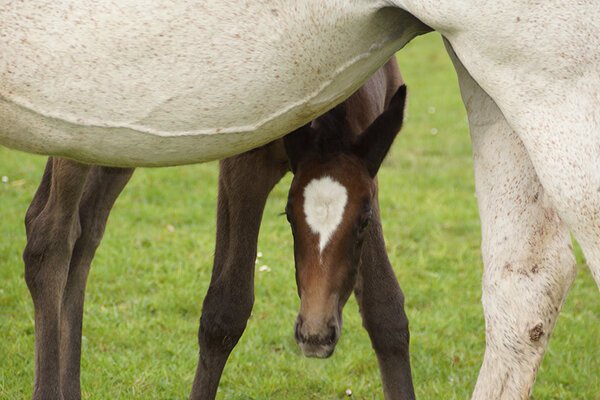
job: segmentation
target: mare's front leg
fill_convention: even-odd
[[[289,164],[281,139],[259,148],[221,161],[220,166],[217,224],[216,247],[211,282],[203,304],[199,333],[200,356],[190,398],[194,400],[214,399],[222,372],[228,357],[244,331],[252,309],[254,299],[253,284],[258,234],[263,211],[268,195],[274,186],[288,170]]]
[[[377,356],[386,400],[406,400],[415,398],[412,380],[409,353],[409,337],[408,320],[404,310],[404,296],[398,282],[387,255],[381,224],[378,200],[376,198],[373,205],[373,215],[363,247],[359,275],[355,289],[355,295],[358,302],[363,320],[363,325],[369,334],[372,344]]]
[[[482,229],[482,252],[484,267],[482,300],[486,323],[486,349],[483,363],[473,395],[473,399],[526,399],[530,394],[557,317],[575,276],[575,264],[569,232],[549,199],[547,191],[542,187],[524,144],[507,123],[498,107],[470,76],[448,47],[457,71],[462,95],[469,117],[473,146],[476,186]]]
[[[84,300],[87,279],[92,260],[103,236],[108,217],[115,201],[131,177],[134,169],[92,166],[87,179],[78,209],[81,232],[73,248],[67,280],[62,300],[61,319],[60,379],[62,392],[65,400],[76,400],[81,399],[80,378],[81,343]]]
[[[56,158],[49,158],[42,181],[26,215],[27,244],[23,256],[25,264],[25,279],[33,299],[35,318],[35,362],[33,400],[63,400],[60,385],[61,307],[67,281],[72,251],[80,231],[78,207],[90,166]]]

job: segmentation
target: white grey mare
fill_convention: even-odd
[[[132,0],[87,2],[55,1],[4,2],[0,7],[0,144],[26,151],[68,157],[87,162],[119,166],[171,165],[204,161],[236,153],[267,142],[307,122],[351,94],[373,72],[414,36],[434,28],[445,37],[458,77],[471,128],[478,200],[482,225],[482,249],[484,261],[483,302],[486,321],[486,350],[473,399],[528,397],[558,314],[576,273],[569,232],[579,241],[596,282],[600,282],[600,8],[594,1],[558,1],[378,0],[213,1],[207,2],[157,0],[151,4]]]

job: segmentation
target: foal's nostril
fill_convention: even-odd
[[[330,333],[326,341],[327,345],[334,345],[337,337],[337,331],[334,325],[330,329]]]
[[[333,354],[339,336],[340,330],[339,326],[334,322],[330,321],[330,323],[326,325],[322,325],[314,329],[310,329],[310,324],[305,324],[302,318],[298,317],[294,327],[294,335],[296,341],[302,350],[303,354],[308,357],[327,358]]]
[[[294,326],[294,337],[297,343],[301,345],[334,347],[339,336],[339,328],[334,322],[330,322],[325,329],[319,332],[307,332],[303,325],[303,319],[298,316]]]
[[[301,338],[300,329],[302,325],[303,321],[302,321],[301,317],[298,317],[294,327],[294,337],[297,342],[299,342],[303,341]]]

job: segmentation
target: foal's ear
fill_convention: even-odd
[[[402,85],[393,96],[387,109],[362,133],[353,146],[353,153],[364,161],[371,177],[375,177],[382,162],[385,157],[402,125],[403,119],[406,96],[406,86]]]
[[[289,158],[292,173],[296,174],[297,165],[306,155],[312,147],[311,145],[313,138],[313,129],[311,126],[311,122],[308,123],[283,137],[286,152]]]

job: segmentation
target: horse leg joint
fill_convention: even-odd
[[[238,342],[244,331],[253,306],[253,296],[241,296],[228,290],[214,286],[209,288],[208,292],[204,301],[199,332],[199,342],[201,349],[205,348],[228,354],[229,354]]]

